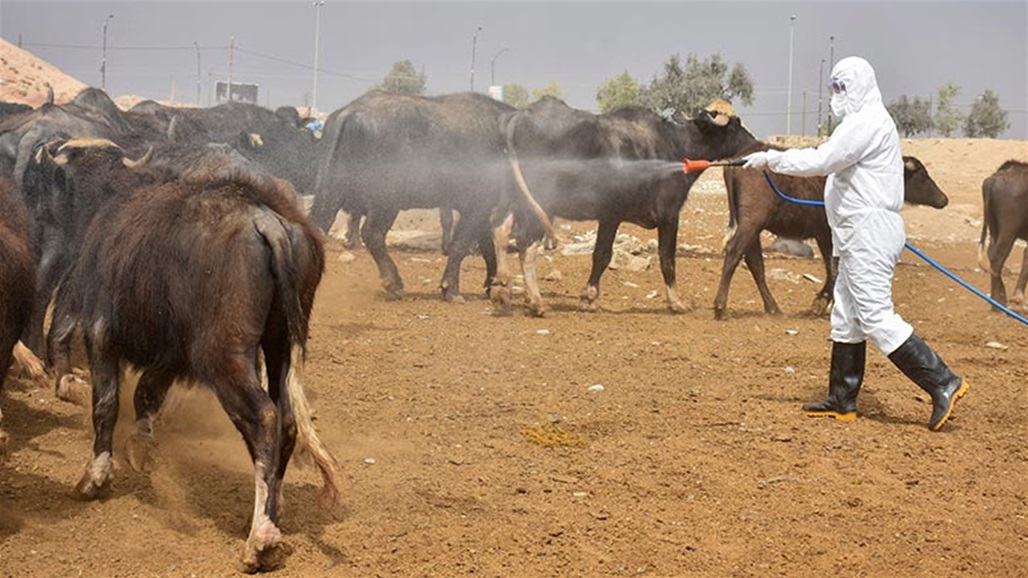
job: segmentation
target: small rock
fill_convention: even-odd
[[[588,387],[587,390],[591,392],[602,392],[606,389],[605,388],[602,384],[595,384]]]
[[[798,330],[794,329],[787,329],[783,332],[787,335],[794,336],[798,334]]]
[[[548,281],[561,281],[563,278],[562,271],[555,269],[547,273],[543,278],[543,280]]]
[[[373,458],[364,458],[364,463],[367,465],[374,465],[377,461]]]
[[[550,331],[547,329],[540,329],[536,331],[536,334],[545,336],[546,335],[550,335]]]
[[[795,374],[796,370],[792,367],[791,366],[787,366],[783,369],[786,375],[791,375]]]
[[[1001,350],[1006,350],[1010,347],[1000,342],[995,341],[991,341],[984,344],[989,348]]]
[[[339,255],[337,259],[340,263],[348,263],[353,261],[357,258],[352,252],[348,251],[342,251]]]

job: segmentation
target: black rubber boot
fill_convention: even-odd
[[[932,396],[933,410],[928,426],[933,431],[939,431],[949,418],[956,401],[966,393],[969,387],[966,381],[954,374],[937,354],[922,340],[913,333],[900,347],[887,357],[910,379]]]
[[[856,420],[856,400],[863,380],[866,357],[866,342],[854,343],[833,342],[829,383],[829,396],[824,402],[805,404],[802,409],[811,417],[828,417],[848,421]]]

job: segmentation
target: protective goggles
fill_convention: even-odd
[[[830,81],[829,85],[833,94],[838,94],[846,91],[845,83],[841,80],[833,77]]]

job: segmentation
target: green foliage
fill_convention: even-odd
[[[605,113],[622,106],[638,104],[641,90],[638,82],[625,71],[616,77],[603,82],[597,90],[596,99],[601,113]]]
[[[1000,107],[998,96],[988,89],[975,100],[970,113],[967,117],[964,126],[964,132],[967,137],[975,138],[979,137],[996,138],[1011,125],[1007,122],[1008,113]]]
[[[529,92],[524,86],[514,83],[503,85],[503,101],[508,104],[517,108],[525,108],[529,103]]]
[[[552,96],[563,100],[563,93],[561,88],[556,81],[551,81],[546,87],[539,89],[535,89],[531,90],[531,96],[533,101],[538,100],[544,96]]]
[[[671,56],[665,64],[662,74],[654,77],[650,84],[641,89],[640,103],[658,112],[670,109],[687,116],[694,115],[716,99],[723,99],[731,103],[737,98],[746,106],[753,103],[753,85],[752,80],[742,65],[737,63],[730,69],[717,53],[703,61],[693,54],[688,54],[684,68],[678,54]]]
[[[933,121],[930,101],[915,97],[912,101],[904,94],[896,101],[888,105],[887,109],[894,120],[899,131],[905,138],[931,131],[933,127]]]
[[[422,73],[417,73],[412,63],[408,59],[394,63],[391,70],[386,76],[381,84],[375,86],[370,90],[378,90],[395,93],[413,95],[421,95],[425,93],[427,82],[427,76]]]
[[[938,92],[938,101],[934,117],[934,125],[936,130],[944,137],[950,137],[964,122],[965,117],[956,108],[953,103],[960,91],[960,87],[949,81],[947,84],[941,87]]]

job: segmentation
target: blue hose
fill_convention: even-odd
[[[948,277],[1001,311],[1028,326],[1028,319],[1022,316],[1008,308],[957,276],[939,264],[908,242],[905,242],[905,247],[933,267]],[[821,201],[794,198],[786,195],[780,191],[774,183],[769,172],[765,171],[764,176],[770,186],[777,196],[788,202],[802,205],[823,207],[825,203]]]

